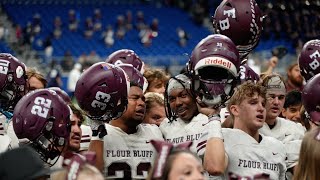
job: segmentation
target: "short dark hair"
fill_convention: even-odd
[[[75,106],[74,104],[70,103],[68,104],[71,109],[73,113],[74,114],[78,117],[81,123],[82,124],[85,120],[85,118],[84,111],[83,111]]]
[[[283,107],[285,108],[289,108],[288,107],[297,105],[302,104],[302,101],[301,92],[297,90],[293,90],[289,92],[286,95],[285,102]]]

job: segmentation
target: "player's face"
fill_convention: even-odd
[[[130,89],[128,99],[128,104],[127,109],[123,115],[126,119],[132,119],[141,122],[143,121],[145,114],[145,98],[142,89],[136,86],[131,86]]]
[[[296,85],[301,86],[303,83],[303,78],[301,74],[300,73],[300,69],[298,65],[294,66],[291,70],[291,71],[288,72],[288,78]]]
[[[255,93],[253,97],[248,97],[242,102],[238,105],[239,111],[239,118],[242,123],[245,123],[245,125],[248,129],[252,129],[256,130],[260,129],[263,125],[265,121],[266,114],[265,103],[265,99],[260,96],[259,97],[257,93]]]
[[[35,77],[32,77],[28,79],[29,86],[28,90],[31,91],[37,89],[41,89],[45,88],[42,82]]]
[[[69,142],[69,149],[73,151],[78,151],[80,149],[80,145],[82,132],[80,126],[81,126],[81,122],[79,118],[74,114],[72,114],[71,119],[71,130]]]
[[[282,114],[285,118],[296,122],[300,122],[300,118],[301,120],[300,114],[301,104],[297,104],[299,105],[290,106],[287,108],[283,108],[282,113]]]
[[[182,179],[187,180],[192,180],[196,179],[200,180],[204,179],[204,174],[203,176],[204,170],[201,164],[193,155],[186,153],[180,153],[175,159],[172,163],[172,168],[169,174],[168,179],[171,180],[178,180]]]
[[[174,113],[178,115],[178,117],[185,121],[187,121],[191,120],[197,110],[197,106],[195,101],[187,91],[188,90],[184,89],[180,88],[182,89],[175,89],[171,91],[168,98],[169,98],[170,107]]]
[[[161,105],[157,103],[153,102],[151,105],[153,106],[146,112],[144,121],[145,123],[156,124],[158,126],[160,126],[161,123],[164,119],[166,117],[164,105]]]
[[[269,119],[271,120],[276,118],[277,117],[278,117],[282,110],[285,100],[285,94],[284,92],[274,91],[267,91],[266,100],[267,100],[266,103],[267,116],[266,117],[267,121]]]
[[[162,94],[166,93],[165,92],[165,86],[164,82],[158,79],[155,79],[155,80],[151,82],[148,86],[148,92],[154,92]]]

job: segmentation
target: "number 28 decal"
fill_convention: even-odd
[[[42,97],[36,97],[34,101],[34,105],[32,106],[31,113],[35,115],[37,115],[44,118],[47,118],[48,113],[50,108],[51,108],[51,103],[53,102],[49,99],[46,99]]]
[[[95,100],[92,101],[91,106],[94,108],[100,108],[101,110],[105,110],[107,106],[107,104],[110,100],[111,96],[108,94],[104,93],[100,91],[99,91],[96,93]]]

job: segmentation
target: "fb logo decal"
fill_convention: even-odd
[[[0,60],[0,73],[3,74],[7,74],[8,72],[9,61],[4,60]]]
[[[51,108],[51,103],[53,102],[49,99],[46,99],[42,97],[36,97],[34,101],[34,104],[31,110],[31,112],[32,114],[40,116],[40,117],[47,118],[48,113],[50,108]]]
[[[111,97],[109,94],[104,93],[100,91],[99,91],[96,93],[95,100],[92,101],[91,106],[94,108],[100,108],[101,110],[105,110],[108,102],[109,102],[109,101]]]

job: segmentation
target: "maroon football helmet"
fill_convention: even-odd
[[[320,98],[319,94],[320,84],[320,74],[316,74],[315,76],[310,79],[304,87],[303,91],[302,92],[302,101],[306,111],[310,117],[310,120],[319,125],[320,125]]]
[[[304,44],[303,48],[302,49],[298,58],[298,63],[300,68],[301,74],[305,79],[307,81],[314,76],[319,73],[320,73],[320,40],[318,39],[314,40],[311,40]]]
[[[236,45],[240,55],[241,60],[243,60],[257,45],[260,39],[262,28],[262,23],[263,17],[260,9],[255,0],[223,0],[217,8],[214,15],[213,20],[213,24],[215,32],[221,34],[228,36]]]
[[[15,133],[19,139],[26,138],[30,140],[32,145],[37,151],[45,162],[49,163],[48,161],[49,159],[53,160],[54,159],[61,154],[62,150],[57,147],[63,147],[67,143],[69,139],[70,129],[70,119],[71,109],[58,94],[54,91],[47,89],[39,89],[30,92],[21,98],[21,99],[17,104],[15,108],[12,120]]]
[[[200,41],[196,46],[193,51],[190,59],[187,66],[188,72],[192,78],[192,88],[195,93],[199,96],[202,102],[209,106],[220,106],[228,99],[231,94],[233,89],[236,85],[240,66],[239,54],[234,43],[226,36],[219,34],[213,34],[215,35],[210,35]]]
[[[144,93],[147,88],[148,84],[148,83],[146,79],[137,69],[132,66],[134,65],[128,64],[119,64],[118,67],[122,68],[126,73],[129,76],[131,87],[132,85],[140,87],[142,89]]]
[[[121,116],[126,109],[128,101],[127,99],[129,92],[130,85],[129,78],[124,71],[120,68],[111,64],[103,62],[99,62],[101,63],[96,63],[83,72],[80,78],[77,82],[75,90],[75,96],[79,105],[81,109],[85,111],[89,117],[93,120],[107,121],[108,120],[115,119]]]
[[[121,64],[131,64],[138,70],[143,74],[144,72],[144,63],[134,51],[129,49],[123,49],[116,51],[109,55],[105,62],[116,65]]]
[[[67,103],[71,103],[71,99],[67,93],[65,91],[58,87],[49,87],[51,88],[47,88],[54,91]]]
[[[16,58],[10,54],[6,53],[0,53],[0,91],[1,89],[0,98],[0,108],[5,111],[13,111],[14,108],[16,104],[20,99],[26,92],[27,77],[26,74],[26,68],[25,64],[20,61]]]
[[[258,74],[250,67],[246,64],[242,64],[240,67],[240,71],[239,76],[241,83],[241,84],[249,80],[255,82],[253,83],[257,83],[258,82],[260,78]]]

